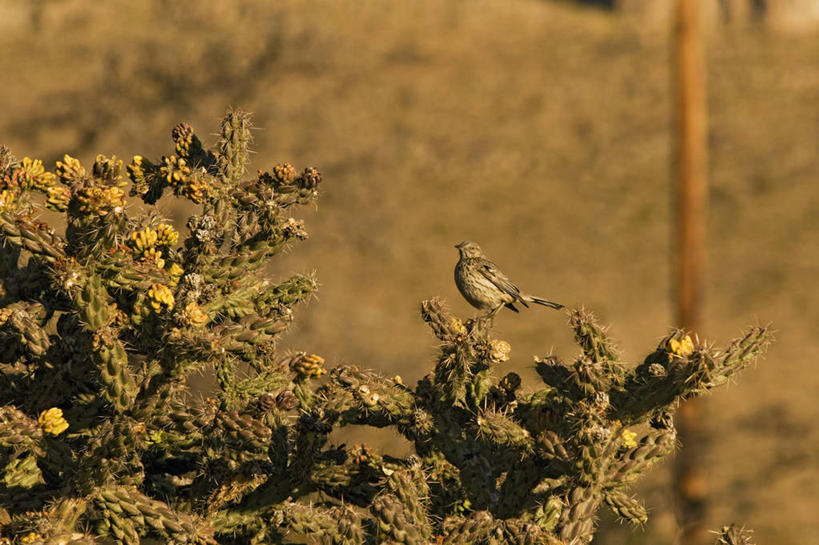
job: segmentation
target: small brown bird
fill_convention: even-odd
[[[557,309],[562,309],[564,305],[538,297],[522,293],[498,268],[495,264],[484,256],[480,247],[475,242],[465,241],[455,246],[460,251],[460,258],[455,268],[454,275],[456,285],[463,296],[472,306],[482,310],[487,310],[494,314],[504,306],[518,313],[514,304],[518,302],[528,308],[528,303],[535,303]]]

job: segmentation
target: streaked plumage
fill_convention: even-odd
[[[475,242],[465,241],[455,246],[460,251],[460,258],[455,268],[454,276],[457,287],[466,300],[474,307],[494,313],[504,306],[518,312],[514,305],[519,302],[527,308],[529,303],[535,303],[557,309],[562,309],[563,305],[538,297],[522,293],[495,264],[484,256],[479,246]]]

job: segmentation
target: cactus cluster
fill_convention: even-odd
[[[639,366],[624,365],[611,339],[588,312],[578,308],[568,314],[581,353],[569,363],[552,356],[535,359],[542,385],[525,391],[517,373],[495,376],[498,365],[509,359],[510,344],[491,337],[491,317],[459,320],[437,298],[422,303],[421,314],[440,342],[440,358],[415,388],[349,364],[327,370],[323,357],[305,352],[280,354],[275,343],[293,319],[293,308],[314,293],[316,281],[300,274],[277,284],[265,278],[263,266],[290,243],[308,237],[302,222],[290,216],[291,207],[314,202],[321,177],[313,167],[299,173],[287,163],[247,176],[251,132],[248,114],[233,110],[222,119],[219,144],[207,150],[187,123],[173,129],[174,152],[154,162],[136,155],[124,169],[122,161],[99,155],[90,169],[68,155],[50,172],[36,159],[15,160],[5,148],[0,156],[0,543],[91,544],[100,539],[133,545],[148,537],[165,543],[246,544],[306,542],[349,544],[569,544],[590,542],[598,509],[605,504],[624,520],[641,525],[647,518],[646,507],[629,493],[629,486],[648,468],[674,449],[676,442],[671,413],[677,402],[715,387],[752,362],[766,342],[767,329],[755,326],[723,350],[692,341],[683,331],[673,330]],[[414,454],[403,458],[382,455],[362,445],[331,444],[331,431],[351,424],[394,428],[414,445]],[[200,205],[183,236],[153,206],[167,192]],[[219,386],[204,399],[186,385],[189,375],[212,372]],[[64,235],[37,219],[44,207],[65,214]],[[721,542],[747,543],[745,535],[726,527]],[[125,191],[145,202],[130,215]]]

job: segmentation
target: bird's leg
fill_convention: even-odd
[[[475,317],[468,321],[468,325],[467,325],[469,333],[472,334],[476,330],[480,330],[484,329],[491,328],[493,324],[495,311],[491,311],[486,313],[476,315]]]
[[[504,305],[501,305],[482,314],[479,314],[467,321],[467,327],[470,334],[477,327],[491,327],[494,321],[494,318],[497,313]]]
[[[495,316],[504,305],[500,305],[492,309],[485,314],[480,316],[479,320],[483,322],[484,321],[491,327],[494,321]]]

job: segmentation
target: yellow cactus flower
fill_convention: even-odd
[[[58,212],[63,212],[67,210],[71,195],[70,190],[64,186],[53,186],[48,188],[47,193],[47,207]]]
[[[163,165],[160,169],[160,174],[170,186],[175,187],[184,184],[192,172],[185,160],[174,155],[162,157]]]
[[[181,266],[176,263],[170,263],[170,265],[165,269],[172,278],[177,278],[181,276],[185,271]]]
[[[628,429],[624,429],[621,433],[621,438],[625,447],[629,448],[633,448],[637,446],[636,438],[638,434]]]
[[[103,192],[108,205],[115,213],[120,213],[124,207],[125,203],[125,195],[123,190],[118,187],[107,187]]]
[[[80,164],[79,160],[66,154],[63,158],[63,160],[56,163],[56,170],[57,174],[64,183],[72,183],[86,176],[86,171]]]
[[[158,445],[162,443],[164,439],[164,432],[161,430],[152,430],[147,433],[145,439],[148,444]]]
[[[169,283],[170,287],[175,288],[178,284],[181,277],[185,272],[183,268],[179,265],[172,262],[164,268],[171,278]]]
[[[174,193],[179,196],[185,197],[198,204],[202,202],[209,196],[210,190],[210,186],[203,180],[197,178],[193,173],[186,160],[182,158],[173,155],[169,157],[163,157],[163,164],[160,168],[160,175],[166,182],[170,186],[174,188]]]
[[[151,306],[156,313],[160,313],[165,308],[171,311],[174,307],[174,296],[170,289],[164,285],[155,283],[151,285],[148,291]]]
[[[465,513],[471,511],[472,507],[471,502],[468,498],[466,498],[457,502],[454,507],[456,512],[461,513]]]
[[[39,416],[38,422],[44,432],[55,436],[64,432],[69,426],[68,422],[64,419],[62,410],[55,407],[42,412]]]
[[[211,189],[209,185],[205,181],[190,177],[184,185],[177,190],[177,194],[189,199],[194,203],[199,204],[209,197]]]
[[[0,191],[0,211],[7,209],[12,207],[16,200],[16,194],[10,190],[7,189]]]
[[[185,308],[185,318],[190,325],[197,326],[205,325],[209,321],[209,317],[205,311],[194,301],[187,304]]]
[[[100,189],[95,187],[85,187],[78,190],[76,194],[76,200],[78,204],[78,211],[84,214],[92,213],[100,208],[100,203],[102,194]]]
[[[158,269],[163,269],[165,265],[165,261],[163,257],[161,252],[155,248],[151,248],[143,252],[143,259],[154,264]]]
[[[46,171],[41,160],[24,157],[21,161],[19,167],[22,174],[22,182],[27,186],[45,192],[54,184],[55,175]]]
[[[34,543],[42,539],[41,535],[37,533],[32,531],[22,537],[19,542],[25,545]]]
[[[145,161],[143,157],[139,155],[134,155],[131,163],[127,165],[126,170],[129,177],[135,183],[145,183]]]
[[[466,327],[464,325],[461,320],[455,317],[451,317],[451,323],[453,327],[457,332],[461,334],[465,334],[467,331]]]
[[[150,227],[145,227],[143,230],[132,232],[130,236],[130,243],[132,247],[138,251],[143,253],[150,249],[154,248],[158,239],[158,233]]]
[[[35,177],[40,175],[46,171],[41,160],[37,159],[32,159],[28,157],[24,157],[20,162],[20,166],[23,170],[28,176]]]
[[[392,379],[393,382],[397,385],[404,385],[402,377],[399,375],[395,375]]]
[[[672,353],[682,357],[686,357],[692,354],[694,350],[694,344],[690,336],[686,335],[683,339],[679,341],[675,339],[671,339],[668,344],[670,349]]]
[[[157,226],[157,238],[156,243],[160,246],[173,246],[178,242],[179,234],[171,225],[162,223]]]
[[[125,196],[123,191],[117,187],[88,186],[82,188],[77,191],[76,196],[79,205],[78,209],[80,213],[89,214],[95,213],[101,216],[105,216],[110,212],[121,213],[125,205]]]

